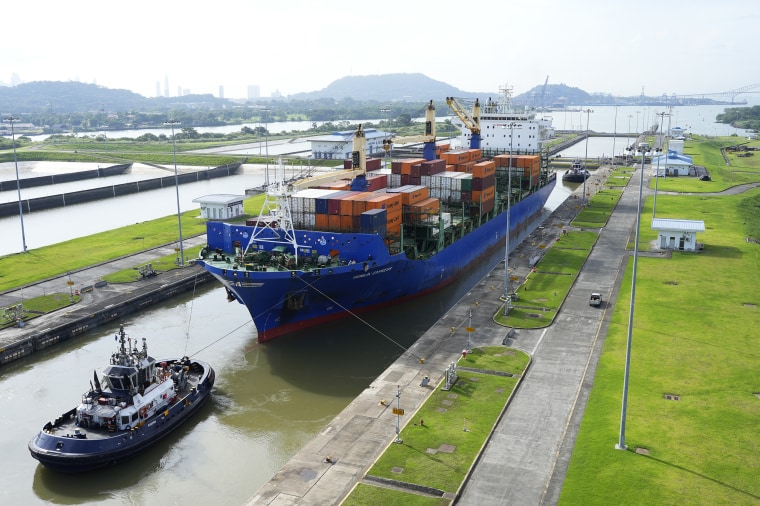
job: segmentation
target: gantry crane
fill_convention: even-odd
[[[472,115],[468,114],[455,97],[447,97],[446,100],[447,104],[468,129],[471,133],[470,144],[470,149],[480,149],[481,142],[480,127],[480,106],[478,98],[475,100]]]

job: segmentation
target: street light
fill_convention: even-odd
[[[618,112],[618,107],[619,106],[615,105],[615,114],[614,125],[613,140],[612,161],[612,169],[614,172],[615,166],[615,160],[616,152],[615,154],[616,140],[617,116]]]
[[[509,281],[509,267],[510,229],[511,199],[512,158],[513,154],[513,133],[515,128],[521,128],[521,124],[514,122],[510,122],[507,126],[510,130],[510,155],[509,162],[508,185],[507,218],[505,240],[505,272],[504,291],[505,299],[504,316],[508,316],[510,307]]]
[[[653,204],[653,218],[657,217],[656,216],[656,206],[657,190],[659,178],[659,171],[660,159],[664,150],[667,161],[667,152],[663,149],[665,140],[663,130],[663,124],[665,116],[670,116],[670,114],[664,111],[661,113],[656,114],[661,117],[660,134],[660,155],[657,160],[657,167],[655,175],[655,190]],[[667,171],[667,164],[666,169]]]
[[[583,178],[583,199],[582,201],[585,205],[586,199],[586,182],[587,166],[586,166],[588,159],[588,150],[589,128],[589,122],[590,114],[594,111],[589,108],[583,111],[583,112],[587,113],[586,138],[585,154]]]
[[[171,120],[164,123],[165,125],[169,125],[171,127],[174,158],[175,184],[177,205],[178,226],[179,232],[180,257],[179,262],[180,266],[184,266],[184,255],[182,231],[181,218],[179,194],[178,186],[179,186],[177,165],[175,132],[174,127],[181,124],[178,120]]]
[[[268,154],[268,117],[267,113],[271,110],[265,107],[261,109],[264,114],[265,122],[265,154],[266,158],[265,173],[265,186],[269,187],[269,179],[268,174],[269,166],[268,161],[269,163]]]
[[[17,183],[18,200],[19,208],[19,214],[21,227],[22,239],[23,252],[27,252],[27,247],[25,239],[25,234],[23,216],[23,210],[20,189],[20,182],[18,168],[16,147],[15,140],[14,122],[19,121],[19,118],[10,116],[3,120],[11,124],[11,126],[14,157],[15,171]]]
[[[630,113],[628,116],[629,121],[628,124],[628,129],[627,140],[629,155],[631,151],[630,137],[631,127],[631,122],[632,116]]]
[[[644,151],[647,147],[641,146],[642,156],[639,193],[638,197],[636,226],[633,259],[632,284],[627,337],[626,358],[624,376],[620,429],[619,440],[615,447],[617,449],[624,450],[628,449],[625,443],[625,426],[626,422],[628,390],[632,336],[634,309],[637,267],[639,238],[643,189],[645,155]]]

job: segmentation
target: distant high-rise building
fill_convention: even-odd
[[[22,83],[22,81],[20,77],[17,73],[14,72],[11,76],[10,85],[12,86],[16,86]]]
[[[161,96],[161,92],[160,81],[156,81],[156,97],[160,97]]]
[[[164,97],[168,98],[169,96],[169,83],[168,76],[165,76],[164,85]]]
[[[225,86],[221,85],[219,87],[219,97],[220,99],[224,99],[224,87]]]
[[[260,86],[258,85],[250,85],[249,84],[248,89],[247,97],[249,101],[254,101],[259,99],[260,97]]]
[[[182,88],[179,84],[177,87],[177,96],[179,97],[183,96]]]

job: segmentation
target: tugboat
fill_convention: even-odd
[[[580,183],[585,181],[591,176],[588,170],[584,168],[584,167],[580,160],[577,159],[573,161],[570,169],[564,174],[562,178],[564,182]]]
[[[209,397],[215,380],[215,372],[207,363],[188,358],[157,360],[148,355],[146,339],[142,338],[142,349],[138,348],[137,339],[128,338],[122,324],[116,337],[120,344],[119,349],[111,355],[110,363],[104,370],[100,381],[96,372],[89,389],[83,396],[79,405],[49,423],[27,445],[32,456],[45,466],[56,471],[71,473],[85,472],[119,463],[154,444],[196,413]]]

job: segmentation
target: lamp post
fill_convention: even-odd
[[[583,111],[587,114],[586,136],[585,151],[584,167],[583,190],[583,198],[582,203],[585,204],[586,202],[586,179],[587,169],[586,165],[588,160],[588,150],[589,128],[589,124],[590,114],[594,111],[589,108]]]
[[[510,156],[509,161],[508,184],[507,215],[505,241],[505,270],[504,293],[505,299],[504,316],[508,316],[510,308],[509,279],[509,264],[510,232],[511,197],[512,160],[513,146],[513,134],[515,127],[520,128],[520,124],[513,121],[508,124],[510,131]]]
[[[657,190],[659,178],[659,171],[660,159],[664,150],[663,150],[665,139],[663,131],[663,124],[665,116],[670,116],[670,114],[664,111],[656,114],[661,117],[660,134],[660,155],[657,160],[657,167],[655,177],[655,190],[653,202],[653,218],[657,217],[656,216],[656,208]],[[667,151],[665,151],[666,161],[667,159]],[[666,169],[667,171],[667,164]]]
[[[20,189],[20,182],[18,168],[17,156],[15,140],[14,122],[19,121],[19,118],[11,116],[6,118],[3,120],[11,124],[14,159],[15,171],[17,183],[18,200],[20,221],[21,227],[23,252],[27,252],[27,247],[25,238],[25,234],[23,216],[23,210]]]
[[[268,187],[269,185],[269,180],[268,173],[269,169],[268,148],[268,113],[270,109],[265,107],[261,110],[264,114],[265,124],[265,155],[266,159],[265,172],[265,186]]]
[[[180,207],[179,192],[178,187],[179,187],[177,163],[176,150],[175,125],[180,125],[181,123],[176,120],[169,120],[163,124],[170,126],[172,133],[173,153],[174,161],[175,183],[178,223],[180,253],[179,262],[179,266],[184,266],[184,254]]]
[[[625,443],[625,429],[627,410],[627,404],[631,350],[635,295],[637,267],[639,238],[644,176],[644,166],[645,160],[644,151],[646,147],[642,145],[642,156],[639,193],[638,197],[636,227],[633,258],[632,283],[628,327],[623,391],[619,440],[615,447],[617,449],[624,450],[628,449]]]
[[[618,107],[619,106],[615,105],[615,114],[614,125],[613,140],[612,161],[612,169],[614,172],[615,166],[615,160],[616,152],[615,154],[616,140],[617,116],[618,114]]]
[[[628,129],[627,140],[629,155],[631,151],[630,137],[631,127],[631,122],[632,116],[630,113],[628,116],[629,121],[628,122]]]

